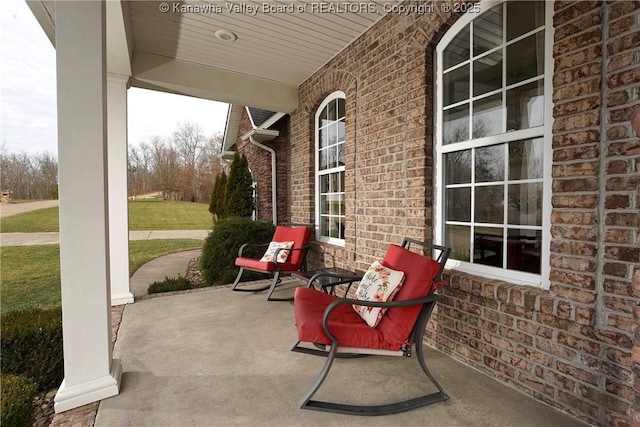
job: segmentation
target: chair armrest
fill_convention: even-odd
[[[270,243],[271,242],[267,243],[256,243],[258,244],[252,243],[246,243],[242,245],[239,249],[238,253],[238,257],[243,257],[243,255],[242,255],[245,248],[252,247],[268,247]]]
[[[288,249],[284,248],[278,248],[274,253],[274,259],[277,259],[279,252],[283,250],[294,251],[298,251],[305,250],[311,247],[310,246],[309,244],[308,246],[298,247]]]
[[[427,295],[422,297],[398,301],[393,301],[383,302],[358,300],[347,298],[342,298],[335,301],[328,305],[323,314],[323,327],[327,336],[334,342],[337,342],[337,338],[330,332],[328,323],[330,314],[340,305],[348,304],[364,306],[388,308],[401,307],[406,307],[416,305],[422,305],[428,303],[437,301],[438,295],[432,292]]]

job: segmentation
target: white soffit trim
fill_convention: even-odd
[[[133,86],[142,87],[148,84],[188,95],[234,104],[247,105],[253,105],[259,108],[274,111],[292,112],[297,106],[298,87],[295,86],[210,67],[157,55],[135,51],[133,58]]]
[[[225,131],[223,139],[222,152],[228,151],[236,142],[238,137],[238,131],[242,116],[243,106],[233,104],[229,106],[225,127]]]

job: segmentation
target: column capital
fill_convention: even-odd
[[[131,85],[131,76],[120,74],[110,72],[106,72],[107,81],[111,81],[126,84],[126,88],[129,89]]]

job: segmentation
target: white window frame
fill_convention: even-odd
[[[443,52],[456,35],[469,23],[494,7],[503,4],[505,0],[484,0],[479,3],[479,14],[477,8],[458,19],[447,32],[437,46],[434,71],[436,78],[435,94],[436,130],[436,140],[434,162],[435,197],[434,202],[434,239],[437,244],[443,244],[445,231],[444,208],[445,181],[443,160],[446,153],[451,151],[508,141],[513,141],[542,136],[544,141],[543,174],[541,265],[541,274],[536,274],[451,259],[447,263],[447,267],[472,274],[519,284],[549,289],[551,228],[552,164],[553,90],[553,40],[554,36],[553,19],[553,1],[546,1],[544,29],[545,33],[544,96],[544,125],[539,128],[518,130],[454,144],[443,145]]]
[[[345,239],[325,236],[320,235],[321,214],[320,207],[320,191],[321,193],[320,179],[321,175],[340,172],[344,174],[346,169],[344,165],[320,171],[319,164],[319,151],[320,147],[319,122],[320,115],[325,108],[329,103],[338,99],[345,99],[345,116],[346,114],[346,94],[342,91],[335,91],[325,98],[316,111],[314,125],[314,135],[315,177],[315,218],[316,240],[321,242],[343,247],[345,246]]]

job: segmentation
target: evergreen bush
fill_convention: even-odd
[[[252,179],[245,154],[241,156],[236,152],[232,161],[226,187],[226,191],[224,201],[224,212],[226,216],[236,216],[244,218],[250,218],[254,210],[253,187]]]
[[[200,261],[203,281],[208,286],[232,283],[238,273],[238,269],[234,264],[240,246],[245,243],[269,243],[275,231],[275,227],[272,223],[253,221],[245,218],[235,217],[228,217],[217,221],[205,241]],[[251,248],[244,252],[242,256],[260,258],[266,250],[267,246],[256,248]],[[253,276],[246,274],[242,279],[250,280]],[[253,278],[265,277],[256,273]]]
[[[211,195],[211,198],[209,206],[209,212],[213,215],[215,219],[223,217],[225,214],[225,196],[228,179],[226,173],[223,171],[221,174],[217,175],[214,184]]]
[[[187,278],[180,276],[171,278],[167,277],[162,281],[158,281],[151,283],[148,287],[148,294],[167,292],[183,290],[191,289],[193,287],[191,282]]]
[[[60,386],[64,376],[63,359],[62,318],[60,306],[48,309],[36,308],[10,312],[2,314],[1,321],[0,344],[2,351],[2,356],[0,360],[0,369],[3,374],[23,375],[36,383],[38,391],[44,391]]]
[[[35,383],[29,379],[23,376],[19,376],[3,373],[0,378],[1,384],[0,415],[0,425],[5,426],[31,426],[34,422],[34,411],[33,400],[37,393],[37,387]]]

